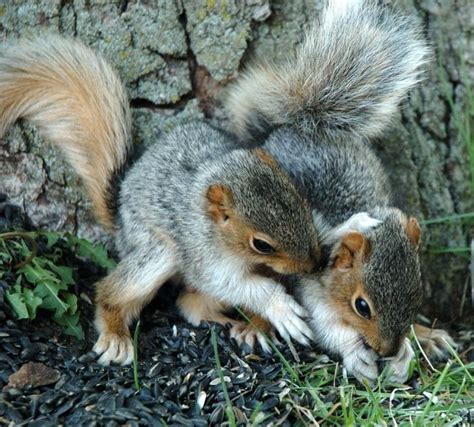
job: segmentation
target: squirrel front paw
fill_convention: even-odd
[[[128,365],[133,361],[133,344],[130,336],[124,335],[125,336],[109,333],[101,333],[96,343],[93,348],[94,352],[101,356],[98,361],[101,364],[106,366],[112,363]]]
[[[363,344],[347,352],[343,357],[343,364],[349,374],[352,374],[359,382],[364,383],[366,380],[370,385],[374,384],[379,375],[379,371],[377,363],[380,360],[378,355],[371,349],[366,349]],[[405,337],[405,340],[396,356],[385,359],[388,367],[388,381],[392,383],[403,383],[409,378],[409,373],[410,363],[414,356],[414,352],[411,346],[409,339]]]
[[[347,373],[353,375],[360,383],[368,382],[370,385],[374,384],[378,376],[378,372],[377,361],[379,356],[371,349],[367,349],[362,343],[355,348],[352,348],[343,355],[343,365],[347,372]]]
[[[405,338],[404,342],[396,356],[395,356],[388,361],[388,381],[395,383],[404,383],[409,377],[409,373],[410,363],[413,358],[415,354],[413,350],[409,339]]]
[[[314,336],[312,331],[306,323],[307,313],[305,309],[301,306],[290,296],[290,295],[283,293],[285,294],[280,294],[280,298],[273,298],[264,313],[264,315],[269,322],[273,325],[280,335],[285,341],[290,341],[293,339],[307,347]]]

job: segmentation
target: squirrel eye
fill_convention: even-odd
[[[365,318],[370,320],[371,318],[371,313],[369,305],[365,299],[361,298],[357,298],[355,302],[355,307],[359,315]]]
[[[266,255],[271,254],[275,252],[275,250],[269,243],[265,241],[260,239],[255,238],[251,240],[251,245],[254,250],[259,253],[262,254]]]

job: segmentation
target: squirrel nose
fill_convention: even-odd
[[[394,357],[398,353],[400,345],[400,340],[389,340],[391,341],[386,341],[381,343],[379,350],[379,351],[376,352],[382,357]]]

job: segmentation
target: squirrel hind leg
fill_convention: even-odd
[[[448,332],[442,329],[434,329],[417,324],[415,324],[414,328],[416,336],[423,350],[429,358],[441,361],[447,360],[449,356],[451,348],[456,350],[457,345]]]
[[[239,322],[225,315],[224,312],[229,310],[229,306],[199,291],[187,287],[179,296],[176,303],[180,313],[186,321],[195,326],[199,326],[202,321],[214,322],[224,326],[230,324],[232,326]]]
[[[93,349],[100,356],[99,363],[106,365],[113,363],[126,365],[131,363],[133,358],[133,347],[129,327],[130,323],[138,316],[143,306],[149,302],[164,283],[177,273],[178,265],[177,258],[172,251],[164,247],[155,248],[152,252],[135,254],[119,263],[115,270],[97,284],[96,303],[97,303],[95,324],[98,331],[99,337]]]
[[[234,338],[239,345],[246,344],[253,350],[257,341],[264,353],[271,354],[272,352],[272,348],[268,341],[271,340],[276,345],[281,345],[281,343],[276,336],[275,331],[271,323],[264,319],[259,315],[247,313],[249,319],[249,323],[244,322],[240,322],[231,328],[230,333],[231,338]]]

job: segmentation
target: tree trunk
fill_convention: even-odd
[[[237,76],[239,68],[254,57],[279,60],[295,49],[306,26],[315,20],[323,2],[306,0],[284,1],[177,1],[164,0],[100,2],[62,1],[16,2],[12,5],[0,5],[0,33],[6,42],[19,36],[32,36],[44,31],[76,36],[99,51],[113,63],[126,83],[133,109],[134,139],[137,146],[146,146],[154,142],[160,134],[185,121],[206,118],[224,127],[226,119],[219,100],[223,87]],[[426,220],[474,211],[468,145],[473,143],[468,131],[474,108],[472,94],[469,102],[469,81],[474,81],[474,3],[470,0],[449,1],[439,0],[390,1],[409,13],[419,14],[436,52],[428,78],[411,96],[391,130],[374,144],[390,175],[397,205],[409,213]],[[0,141],[0,192],[6,193],[11,203],[23,206],[33,224],[44,229],[67,230],[95,240],[106,239],[104,232],[94,221],[79,181],[54,147],[43,142],[32,126],[20,122]],[[462,310],[462,295],[468,295],[470,229],[467,222],[455,220],[424,226],[422,257],[428,300],[425,311],[445,319],[457,318]],[[469,310],[471,303],[468,298],[464,305],[464,312]],[[459,253],[435,253],[452,250]]]

